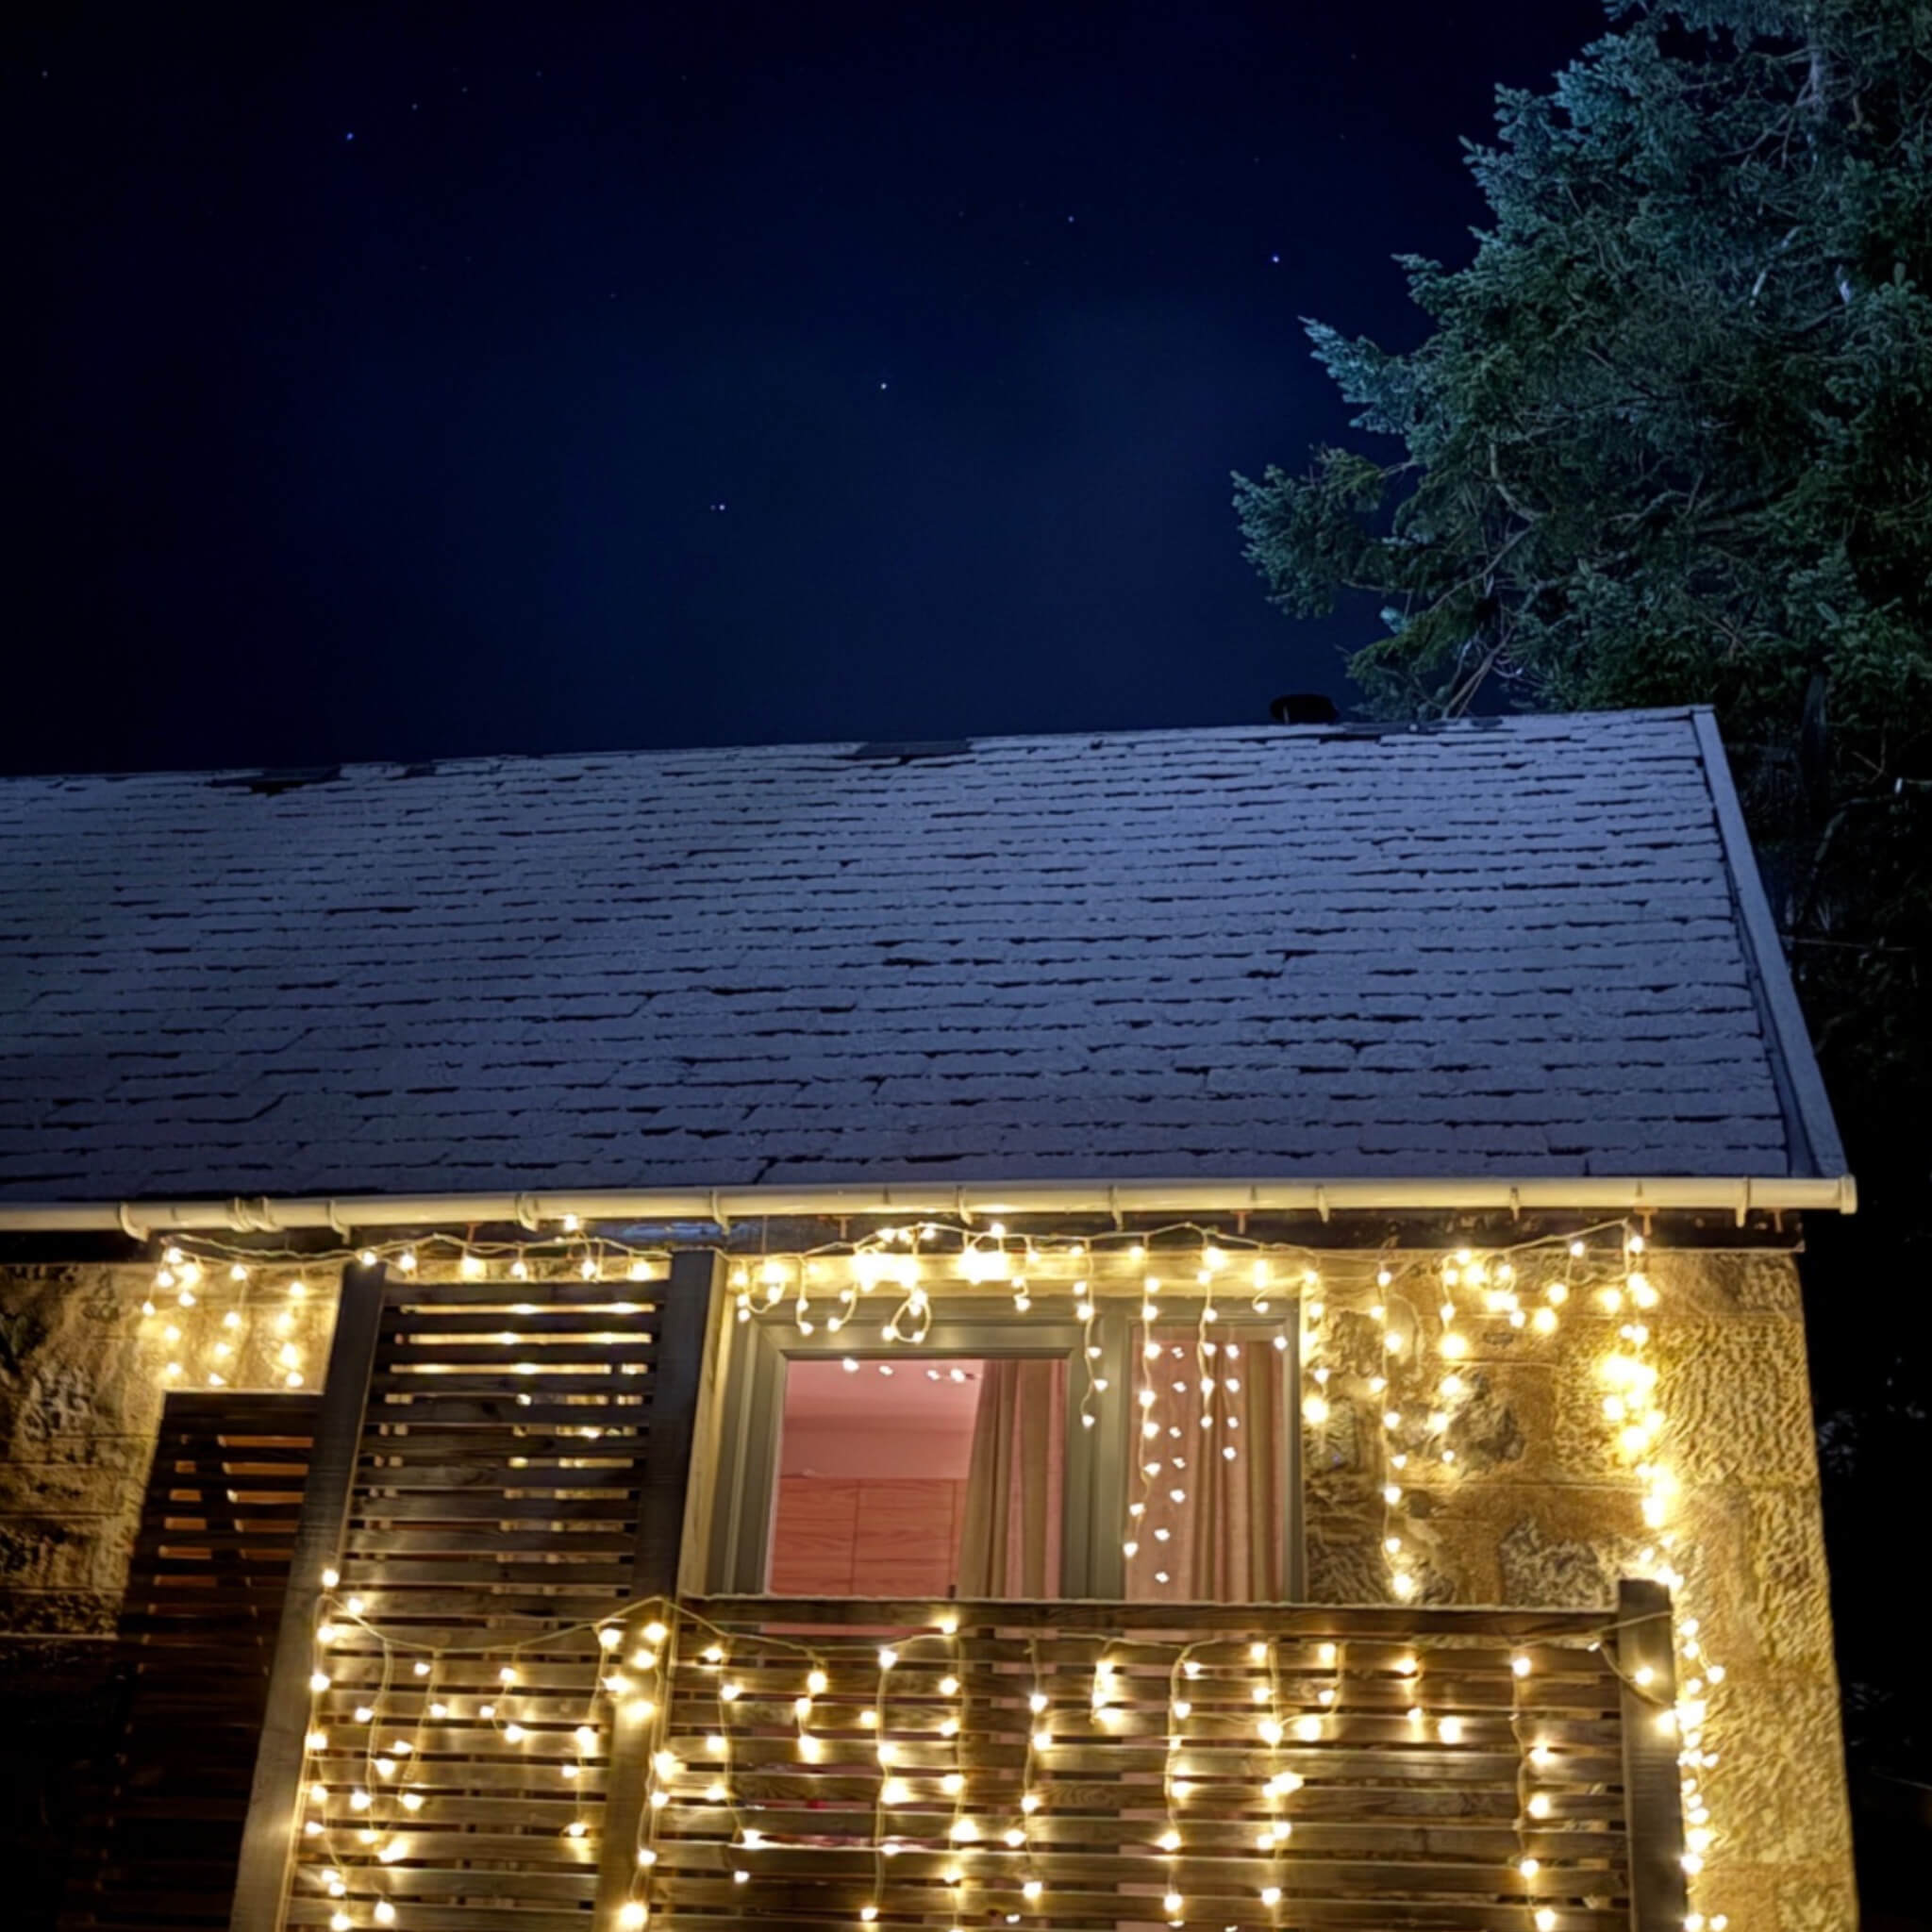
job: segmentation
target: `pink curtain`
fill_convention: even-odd
[[[1063,1484],[1062,1453],[1066,1425],[1066,1363],[1057,1359],[987,1360],[982,1373],[966,1490],[958,1586],[961,1598],[1045,1598],[1059,1591]]]
[[[1285,1591],[1286,1456],[1283,1380],[1272,1329],[1224,1324],[1209,1341],[1191,1329],[1154,1330],[1158,1356],[1146,1354],[1147,1330],[1133,1335],[1134,1389],[1153,1391],[1151,1406],[1135,1401],[1130,1497],[1144,1504],[1144,1514],[1129,1520],[1128,1539],[1137,1546],[1126,1563],[1128,1599],[1176,1602],[1261,1602],[1280,1600]]]

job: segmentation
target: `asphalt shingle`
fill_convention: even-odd
[[[1422,732],[1249,728],[982,741],[957,755],[892,761],[840,746],[462,760],[424,769],[369,765],[285,789],[206,773],[0,781],[0,1200],[42,1202],[237,1195],[1177,1176],[1771,1175],[1810,1171],[1784,1091],[1691,713],[1486,720]]]

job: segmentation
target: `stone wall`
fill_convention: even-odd
[[[0,1854],[11,1877],[8,1924],[30,1932],[56,1924],[73,1845],[119,1724],[127,1683],[110,1638],[125,1590],[166,1390],[208,1387],[213,1374],[234,1389],[284,1389],[306,1362],[319,1378],[333,1324],[333,1295],[325,1274],[293,1297],[291,1270],[236,1283],[223,1276],[192,1287],[192,1306],[156,1293],[152,1266],[0,1267]]]
[[[1715,1835],[1694,1899],[1741,1932],[1853,1932],[1857,1923],[1819,1491],[1796,1264],[1783,1253],[1677,1253],[1647,1257],[1659,1303],[1644,1319],[1668,1428],[1658,1453],[1679,1486],[1664,1537],[1642,1521],[1641,1490],[1604,1415],[1603,1358],[1618,1351],[1621,1316],[1573,1305],[1548,1338],[1497,1321],[1463,1324],[1472,1353],[1457,1369],[1469,1392],[1451,1410],[1452,1468],[1423,1453],[1393,1473],[1388,1457],[1417,1446],[1437,1368],[1390,1366],[1367,1291],[1333,1296],[1325,1317],[1328,1416],[1304,1431],[1310,1593],[1322,1601],[1372,1601],[1388,1594],[1383,1486],[1394,1477],[1406,1489],[1401,1531],[1418,1554],[1419,1598],[1450,1603],[1585,1607],[1611,1604],[1618,1574],[1653,1568],[1659,1554],[1684,1576],[1675,1607],[1724,1676],[1710,1687],[1703,1746],[1718,1757],[1702,1781]],[[1368,1393],[1368,1376],[1389,1374],[1385,1395]],[[1380,1420],[1389,1402],[1404,1421],[1391,1431]]]
[[[1649,1257],[1659,1304],[1646,1318],[1669,1429],[1660,1452],[1678,1480],[1667,1557],[1685,1576],[1678,1607],[1725,1676],[1709,1690],[1705,1742],[1719,1759],[1703,1779],[1715,1835],[1697,1901],[1740,1932],[1851,1932],[1857,1923],[1819,1499],[1795,1262],[1783,1254],[1678,1254]],[[283,1388],[300,1361],[319,1375],[333,1318],[332,1282],[320,1273],[300,1296],[287,1269],[243,1284],[197,1281],[192,1308],[156,1302],[151,1266],[0,1270],[0,1647],[15,1653],[113,1628],[165,1389],[174,1387]],[[1618,1576],[1659,1542],[1641,1518],[1641,1491],[1603,1415],[1602,1359],[1616,1349],[1619,1317],[1576,1305],[1548,1337],[1496,1322],[1469,1325],[1462,1395],[1438,1442],[1455,1457],[1415,1453],[1401,1473],[1404,1524],[1425,1601],[1536,1606],[1607,1606]],[[1323,1345],[1332,1368],[1326,1421],[1305,1431],[1310,1594],[1323,1601],[1380,1601],[1391,1586],[1383,1547],[1390,1454],[1418,1448],[1431,1405],[1421,1360],[1389,1370],[1369,1291],[1331,1292]],[[1373,1257],[1357,1257],[1334,1277],[1372,1278]],[[1390,1394],[1372,1396],[1366,1381],[1387,1369]],[[1381,1419],[1391,1401],[1404,1420],[1391,1430]]]
[[[292,1270],[232,1284],[220,1274],[193,1285],[192,1306],[156,1300],[152,1266],[92,1266],[0,1269],[0,1634],[105,1634],[113,1630],[166,1390],[207,1387],[212,1374],[242,1391],[281,1389],[301,1370],[282,1361],[286,1350],[319,1380],[333,1323],[333,1281],[323,1274],[291,1300]]]

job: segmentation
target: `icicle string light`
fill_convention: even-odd
[[[1152,1231],[1058,1238],[928,1224],[881,1230],[808,1253],[748,1260],[726,1252],[728,1291],[740,1320],[784,1319],[836,1334],[861,1320],[889,1350],[924,1345],[941,1297],[997,1292],[1022,1316],[1072,1307],[1083,1332],[1078,1413],[1088,1427],[1123,1412],[1137,1450],[1121,1534],[1129,1562],[1157,1563],[1153,1503],[1198,1477],[1172,1481],[1171,1355],[1153,1358],[1157,1324],[1191,1324],[1202,1439],[1224,1423],[1228,1291],[1241,1283],[1241,1321],[1299,1318],[1303,1430],[1318,1444],[1340,1401],[1373,1404],[1390,1595],[1398,1602],[1433,1600],[1437,1586],[1416,1495],[1464,1481],[1463,1426],[1499,1352],[1546,1345],[1572,1324],[1608,1340],[1597,1362],[1607,1454],[1626,1472],[1647,1539],[1630,1568],[1664,1582],[1677,1599],[1678,1731],[1693,1932],[1724,1932],[1703,1900],[1705,1861],[1723,1842],[1712,1812],[1707,1717],[1724,1681],[1677,1557],[1679,1496],[1656,1340],[1662,1298],[1647,1269],[1644,1234],[1621,1220],[1489,1252],[1394,1250],[1369,1257],[1320,1252],[1185,1223]],[[331,1296],[324,1272],[349,1254],[287,1253],[194,1239],[163,1249],[143,1303],[143,1336],[169,1387],[306,1387],[318,1374]],[[354,1259],[386,1262],[394,1277],[532,1282],[533,1306],[544,1280],[655,1283],[668,1273],[670,1254],[568,1227],[524,1241],[483,1243],[447,1233],[355,1250]],[[409,1784],[399,1755],[365,1737],[358,1832],[392,1828]],[[1100,1315],[1124,1295],[1139,1297],[1144,1342],[1117,1391],[1091,1353]],[[504,1739],[518,1722],[512,1694],[491,1720]],[[1365,1319],[1377,1344],[1372,1368],[1356,1339]],[[973,1823],[961,1792],[955,1820]],[[367,1630],[344,1612],[344,1629]]]
[[[1293,1800],[1304,1784],[1292,1762],[1332,1740],[1348,1749],[1348,1726],[1401,1697],[1415,1741],[1440,1750],[1495,1749],[1477,1728],[1504,1715],[1456,1704],[1456,1659],[1469,1641],[1494,1654],[1491,1637],[1420,1636],[1404,1647],[1377,1640],[1356,1667],[1340,1641],[1223,1632],[1174,1640],[1152,1625],[1126,1634],[1057,1625],[1051,1663],[1029,1636],[1023,1668],[998,1674],[995,1696],[1030,1735],[1018,1770],[976,1769],[962,1741],[977,1672],[999,1669],[966,1649],[957,1611],[882,1641],[858,1630],[793,1641],[764,1629],[740,1634],[662,1599],[624,1606],[593,1623],[532,1633],[518,1641],[429,1651],[375,1626],[334,1594],[325,1600],[306,1778],[304,1880],[322,1883],[350,1924],[396,1924],[398,1902],[407,1915],[414,1767],[437,1748],[432,1720],[445,1694],[444,1670],[468,1659],[459,1681],[497,1681],[485,1735],[494,1751],[529,1759],[518,1702],[560,1667],[528,1662],[590,1633],[586,1713],[558,1771],[631,1751],[649,1768],[629,1887],[609,1924],[641,1927],[654,1912],[659,1826],[673,1804],[722,1816],[730,1882],[758,1884],[765,1851],[809,1852],[831,1826],[771,1830],[741,1807],[732,1773],[741,1735],[761,1741],[766,1774],[787,1688],[773,1679],[789,1657],[798,1673],[790,1693],[800,1763],[819,1763],[811,1713],[829,1694],[839,1710],[835,1776],[854,1757],[853,1711],[874,1761],[869,1919],[887,1907],[891,1859],[908,1852],[937,1859],[955,1921],[981,1908],[965,1895],[1040,1897],[1035,1836],[1053,1815],[1055,1754],[1118,1730],[1151,1678],[1164,1688],[1160,1827],[1144,1840],[1169,1923],[1192,1921],[1181,1870],[1190,1856],[1191,1757],[1216,1782],[1210,1818],[1247,1817],[1259,1875],[1247,1924],[1291,1924]],[[1544,1788],[1577,1790],[1524,1709],[1536,1658],[1523,1648],[1512,1655],[1506,1721],[1518,1756],[1517,1869],[1540,1911],[1540,1837],[1556,1829]],[[377,1684],[355,1716],[356,1743],[329,1741],[330,1657],[374,1661]],[[593,1857],[601,1826],[595,1807],[577,1805],[564,1834]],[[1235,1799],[1220,1756],[1244,1738],[1257,1766],[1234,1774],[1252,1793]],[[1613,1657],[1615,1623],[1603,1623],[1590,1647]],[[1091,1656],[1084,1686],[1067,1686],[1081,1648]],[[978,1609],[974,1623],[997,1626],[998,1610]],[[1715,1917],[1690,1932],[1725,1932]],[[1368,1688],[1350,1708],[1350,1681]]]

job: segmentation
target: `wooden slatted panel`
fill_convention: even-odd
[[[172,1393],[165,1402],[118,1635],[131,1682],[126,1714],[68,1891],[64,1926],[124,1931],[226,1926],[261,1717],[317,1407],[314,1395]]]
[[[653,1924],[748,1926],[774,1932],[855,1932],[874,1907],[878,1924],[941,1928],[1019,1920],[1026,1926],[1403,1927],[1496,1932],[1626,1932],[1630,1915],[1619,1680],[1595,1643],[1611,1616],[1424,1610],[838,1603],[779,1607],[767,1598],[693,1604],[681,1625],[663,1743],[680,1762],[657,1822],[649,1887]],[[811,1705],[804,1750],[796,1707],[814,1666],[829,1680]],[[1285,1843],[1264,1850],[1261,1837],[1277,1819],[1291,1827]],[[1285,1773],[1303,1782],[1271,1800],[1266,1783]],[[896,1849],[883,1859],[872,1849],[880,1820]],[[961,1619],[954,1639],[932,1630],[941,1614]],[[888,1641],[898,1660],[882,1674],[876,1647]],[[1284,1726],[1276,1746],[1259,1729],[1274,1720]],[[1162,1778],[1181,1780],[1170,1807]]]
[[[311,1755],[308,1776],[326,1796],[307,1801],[286,1924],[324,1925],[341,1909],[359,1927],[392,1922],[398,1932],[529,1932],[586,1924],[596,1893],[601,1816],[610,1765],[608,1700],[599,1698],[595,1622],[632,1599],[645,1494],[661,1283],[415,1283],[390,1278],[351,1495],[338,1597],[388,1640],[390,1654],[352,1620],[325,1656],[333,1685],[317,1702],[327,1747]],[[588,1724],[595,1741],[587,1749],[575,1733]]]

